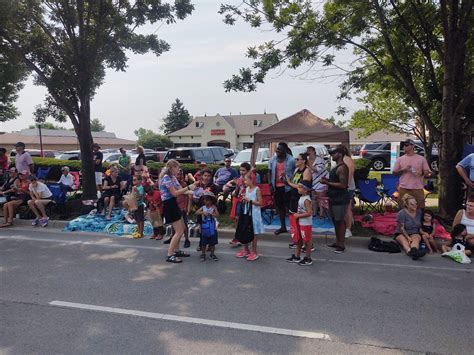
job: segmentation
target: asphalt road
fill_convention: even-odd
[[[337,255],[321,244],[325,238],[320,238],[313,266],[305,267],[286,263],[284,259],[290,255],[286,239],[279,241],[262,241],[260,247],[262,257],[254,263],[234,258],[235,249],[231,249],[223,237],[217,251],[220,261],[200,263],[193,240],[192,256],[179,266],[164,262],[165,249],[161,242],[85,234],[68,234],[50,229],[20,228],[0,230],[0,353],[6,354],[179,353],[347,353],[374,354],[413,352],[457,354],[472,353],[473,317],[473,266],[456,264],[439,256],[429,256],[416,262],[401,254],[380,254],[368,251],[359,240],[350,240],[346,254]]]

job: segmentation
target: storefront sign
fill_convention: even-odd
[[[211,131],[211,135],[216,136],[220,136],[225,135],[225,129],[212,129]]]

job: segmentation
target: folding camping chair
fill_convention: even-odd
[[[272,223],[274,214],[274,201],[273,194],[271,190],[270,184],[257,184],[260,190],[262,197],[262,204],[261,208],[262,218],[263,222],[268,225]]]
[[[45,181],[51,170],[51,168],[39,167],[36,173],[36,175],[37,179],[43,182]]]
[[[384,197],[384,204],[388,201],[392,202],[397,205],[398,205],[398,201],[395,193],[398,193],[397,189],[399,182],[399,177],[392,174],[382,174],[381,177],[381,182],[383,186],[383,187],[381,191]]]
[[[370,212],[378,212],[383,214],[383,197],[376,188],[378,183],[377,179],[369,179],[367,180],[358,180],[357,182],[359,203],[361,214],[364,214]]]

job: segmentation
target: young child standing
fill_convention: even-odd
[[[242,198],[243,203],[250,202],[250,206],[252,209],[252,215],[254,234],[254,238],[252,242],[252,252],[250,252],[248,244],[244,244],[243,250],[236,254],[236,257],[241,258],[246,258],[246,260],[251,261],[257,260],[259,256],[257,252],[257,235],[264,233],[264,227],[261,215],[262,196],[260,190],[254,183],[253,178],[251,174],[247,174],[244,178],[244,183],[246,187],[245,194]],[[245,205],[244,213],[248,213],[247,208],[248,204]]]
[[[313,204],[310,195],[312,187],[312,182],[308,180],[303,180],[298,185],[298,193],[301,195],[298,201],[297,213],[292,214],[297,221],[297,230],[292,234],[293,241],[297,246],[296,251],[287,261],[291,263],[297,263],[301,266],[307,266],[312,265],[311,253],[312,249],[312,228]],[[305,257],[301,260],[300,254],[304,244],[305,248]]]
[[[203,262],[206,260],[206,247],[209,246],[210,252],[209,258],[214,261],[219,261],[215,253],[215,247],[218,243],[216,219],[219,215],[216,205],[216,200],[214,196],[209,194],[203,195],[203,206],[196,211],[196,214],[201,216],[201,235],[200,242],[201,252],[200,261]]]
[[[429,210],[425,210],[423,214],[423,218],[420,230],[421,238],[422,236],[423,241],[428,249],[428,251],[431,255],[433,252],[437,253],[438,251],[437,243],[434,239],[434,233],[433,216],[434,218],[433,212]]]
[[[149,238],[151,239],[159,240],[163,239],[164,230],[162,214],[161,210],[162,208],[162,203],[160,191],[153,188],[152,186],[146,185],[144,189],[146,193],[145,200],[146,198],[148,213],[148,217],[153,227],[153,236]]]
[[[134,239],[139,239],[143,237],[144,227],[144,209],[145,205],[144,198],[145,195],[144,188],[142,185],[142,176],[134,176],[132,179],[132,194],[135,196],[137,209],[135,210],[134,215],[137,226],[137,232],[134,233],[133,236]]]

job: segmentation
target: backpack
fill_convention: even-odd
[[[207,216],[209,217],[204,217],[201,226],[201,236],[204,237],[212,237],[215,235],[216,231],[216,226],[215,219],[211,216]]]
[[[398,253],[402,252],[399,246],[396,242],[392,241],[388,242],[380,240],[379,238],[373,237],[372,237],[369,243],[368,248],[370,250],[378,252]]]
[[[247,244],[254,240],[254,234],[252,214],[252,207],[251,203],[241,203],[241,209],[236,230],[235,237],[239,242],[243,244]],[[247,213],[244,213],[245,209],[244,209],[247,205]]]

